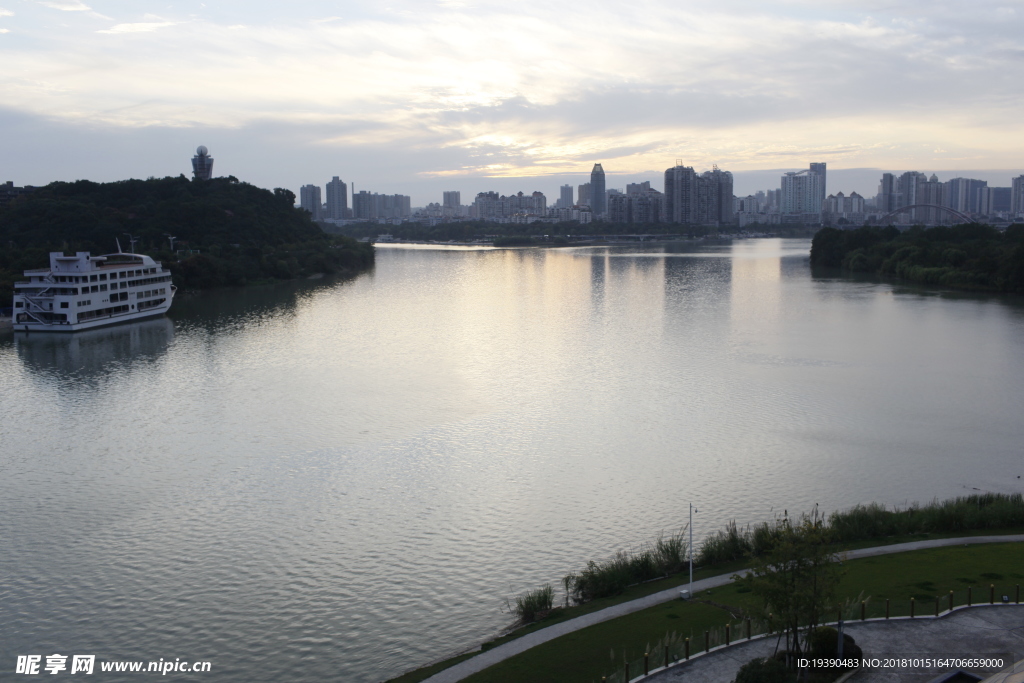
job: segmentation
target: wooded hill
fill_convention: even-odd
[[[1013,224],[1003,231],[982,224],[963,224],[950,227],[915,227],[902,232],[891,226],[886,228],[864,227],[852,230],[822,229],[812,238],[811,265],[817,268],[838,268],[851,272],[861,272],[895,277],[911,282],[965,289],[1016,292],[1024,292],[1024,224]]]
[[[176,286],[187,289],[201,289],[279,279],[290,279],[316,273],[355,272],[373,265],[373,247],[347,237],[326,235],[311,219],[307,212],[294,208],[294,193],[278,188],[272,192],[228,177],[201,182],[181,176],[99,183],[89,181],[55,182],[0,207],[0,307],[10,306],[13,281],[22,279],[24,269],[47,267],[49,251],[90,251],[95,255],[118,251],[116,240],[129,252],[129,234],[136,237],[135,251],[153,256],[171,268]],[[175,237],[175,252],[171,251],[168,235]]]

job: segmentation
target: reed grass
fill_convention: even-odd
[[[554,596],[554,590],[551,585],[547,585],[542,588],[530,591],[515,598],[514,603],[510,601],[506,602],[510,612],[516,616],[523,624],[532,622],[553,608]]]
[[[914,503],[902,508],[898,506],[891,508],[875,503],[859,505],[844,511],[835,511],[824,522],[824,536],[829,544],[848,543],[892,536],[900,536],[927,533],[953,533],[991,529],[1004,529],[1024,526],[1024,497],[1020,494],[976,494],[943,501],[934,501],[925,505]],[[725,528],[705,537],[695,561],[700,566],[715,565],[764,554],[774,543],[778,527],[770,522],[764,522],[741,529],[731,520]]]
[[[671,536],[661,536],[652,544],[646,544],[634,552],[618,552],[612,558],[600,563],[591,560],[584,569],[565,575],[563,582],[567,597],[578,605],[597,598],[612,596],[621,593],[629,586],[667,576],[682,571],[687,562],[687,543],[684,529]]]
[[[1024,527],[1024,497],[1020,494],[976,494],[922,505],[914,503],[904,507],[888,507],[874,503],[834,512],[822,521],[823,536],[828,544],[843,544],[892,536],[905,536],[926,533],[951,533]],[[563,580],[567,603],[583,604],[594,599],[618,595],[630,586],[685,571],[689,561],[685,527],[673,535],[661,537],[630,552],[621,551],[603,562],[590,561],[583,569],[567,574]],[[722,565],[762,555],[768,552],[776,541],[780,528],[777,523],[766,521],[740,528],[733,520],[721,529],[707,536],[694,553],[694,565],[702,567]]]

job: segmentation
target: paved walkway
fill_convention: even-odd
[[[689,587],[685,584],[575,618],[528,634],[463,661],[426,679],[423,683],[454,683],[495,664],[541,644],[575,631],[612,619],[636,612],[678,598],[680,590]],[[1024,542],[1024,535],[1004,535],[926,540],[843,552],[847,559],[854,559],[924,549],[960,545],[1003,542]],[[731,583],[731,575],[745,571],[742,570],[693,582],[694,593]]]
[[[1008,666],[1020,660],[1024,651],[1024,605],[998,604],[959,608],[941,617],[903,618],[846,623],[844,629],[862,649],[865,658],[877,659],[908,657],[976,657],[991,655],[1000,656]],[[743,664],[757,657],[771,656],[775,651],[777,637],[767,637],[722,648],[644,678],[645,683],[726,683],[733,680]],[[957,670],[949,667],[925,669],[921,667],[893,668],[864,668],[850,679],[850,683],[926,683],[946,671]],[[977,674],[985,676],[996,672],[974,669]]]

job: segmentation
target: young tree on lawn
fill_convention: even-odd
[[[796,524],[786,517],[776,520],[772,543],[767,553],[754,558],[754,566],[747,578],[755,595],[761,598],[766,611],[772,615],[772,621],[781,625],[780,631],[786,635],[789,667],[795,666],[796,657],[808,649],[810,634],[837,603],[837,590],[842,571],[838,556],[827,547],[827,530],[816,511],[813,516],[804,515]]]

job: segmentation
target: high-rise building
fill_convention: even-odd
[[[718,226],[732,224],[734,216],[733,176],[731,172],[719,170],[716,165],[712,171],[707,171],[702,174],[700,179],[706,187],[706,208],[698,217],[699,222],[706,224]]]
[[[986,181],[964,178],[955,178],[945,182],[945,206],[962,212],[969,215],[979,213],[980,205],[980,189],[988,186]]]
[[[204,146],[198,146],[196,156],[192,157],[192,162],[194,177],[198,180],[211,180],[214,159],[208,155],[208,149]]]
[[[627,184],[626,189],[626,194],[629,195],[651,190],[650,181],[644,181],[640,183],[633,183]]]
[[[985,187],[980,189],[980,194],[979,213],[985,216],[1005,216],[1009,214],[1011,209],[1012,187]]]
[[[461,195],[460,191],[444,191],[443,194],[442,213],[446,216],[452,216],[459,215],[461,210]]]
[[[1012,178],[1011,185],[1011,203],[1010,210],[1011,216],[1015,217],[1024,214],[1024,175]]]
[[[717,168],[697,175],[693,168],[680,164],[665,171],[665,190],[663,198],[663,220],[667,222],[718,226],[732,223],[735,218],[735,211],[733,191],[733,177],[731,173]]]
[[[920,205],[927,205],[914,211],[914,221],[929,225],[937,225],[945,219],[945,212],[940,209],[943,204],[943,197],[944,187],[935,174],[926,179],[923,174],[918,179],[915,195],[916,203]]]
[[[557,208],[571,208],[573,205],[573,187],[569,184],[565,184],[560,187],[560,197],[556,205]]]
[[[495,192],[481,192],[477,194],[472,210],[472,215],[483,220],[506,222],[528,221],[546,217],[548,213],[546,196],[542,192],[536,191],[529,195],[520,192],[515,195],[508,196],[500,195]]]
[[[580,206],[591,206],[591,183],[585,183],[578,186],[577,203]]]
[[[808,172],[819,175],[819,190],[820,196],[818,204],[820,205],[825,200],[827,192],[826,187],[826,163],[823,162],[819,163],[810,163]]]
[[[607,212],[607,205],[605,181],[605,173],[600,163],[595,163],[592,171],[590,184],[591,206],[595,219],[601,220]]]
[[[411,197],[403,195],[383,195],[363,190],[353,194],[353,205],[352,210],[353,218],[360,220],[395,219],[408,218],[411,214]]]
[[[780,212],[791,217],[791,220],[810,222],[815,220],[814,216],[820,216],[823,203],[820,186],[823,178],[817,173],[808,170],[785,173],[781,179],[781,195]]]
[[[664,192],[664,214],[666,222],[689,224],[697,222],[698,209],[697,192],[697,176],[693,168],[679,164],[665,171]]]
[[[663,221],[664,201],[664,195],[660,192],[648,188],[644,191],[625,194],[617,193],[608,195],[608,222],[637,224],[658,223]]]
[[[314,220],[320,220],[322,216],[321,190],[317,185],[305,185],[300,188],[300,208],[309,212]]]
[[[335,175],[330,182],[326,185],[326,218],[333,219],[344,219],[348,217],[348,195],[347,184],[342,181]]]
[[[884,173],[879,186],[877,205],[878,210],[884,214],[887,214],[899,208],[896,176],[891,173]]]
[[[843,220],[847,223],[858,224],[864,221],[865,215],[865,202],[862,196],[853,191],[848,197],[840,192],[836,195],[829,195],[823,203],[823,222],[836,223]]]

